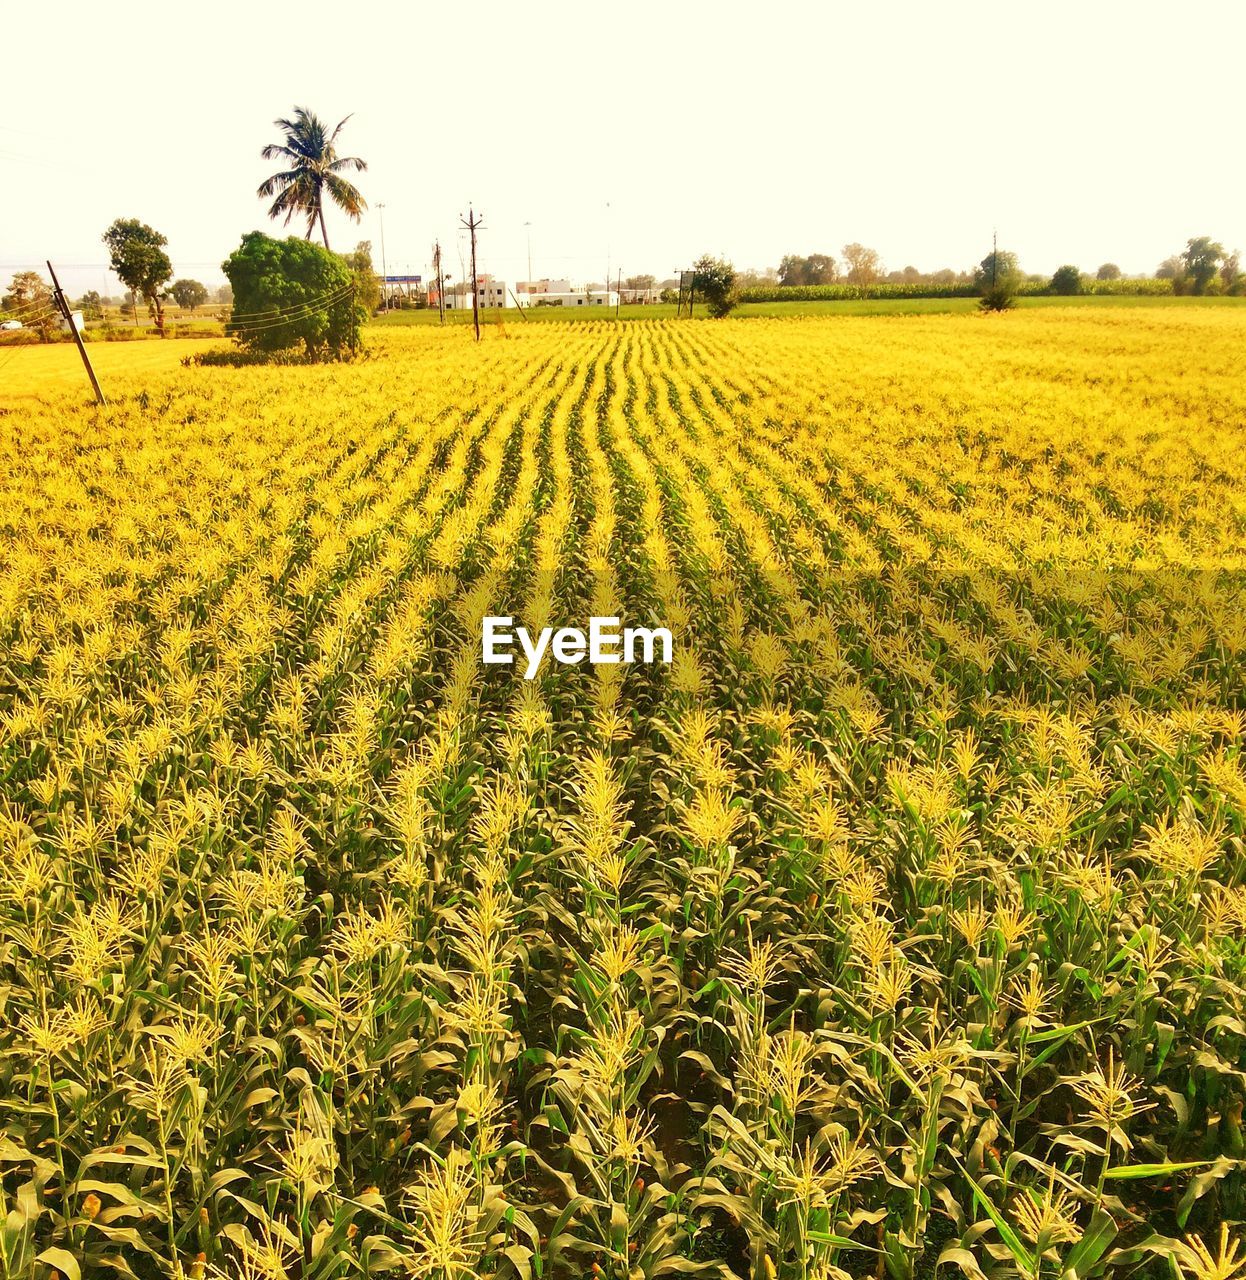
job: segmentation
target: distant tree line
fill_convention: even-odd
[[[1092,275],[1071,264],[1061,265],[1050,277],[1023,272],[1014,253],[1000,250],[995,263],[990,254],[973,271],[956,271],[950,268],[925,273],[910,265],[899,270],[885,271],[877,252],[856,242],[843,246],[840,259],[828,253],[784,255],[777,269],[738,272],[739,300],[748,302],[876,297],[920,297],[981,296],[994,289],[1000,297],[1041,294],[1068,296],[1083,294],[1246,294],[1246,281],[1238,253],[1227,253],[1222,245],[1205,236],[1189,239],[1185,250],[1163,261],[1152,277],[1125,277],[1117,263],[1103,262]]]

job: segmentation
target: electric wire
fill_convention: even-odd
[[[236,319],[246,320],[252,318],[258,319],[273,318],[286,312],[300,310],[309,305],[319,305],[321,299],[335,299],[349,292],[355,287],[351,284],[325,291],[301,302],[290,304],[286,307],[280,308],[273,308],[247,313],[237,313],[231,312],[228,323],[232,323]]]
[[[39,324],[51,317],[60,315],[59,308],[52,308],[40,313],[19,317],[9,317],[18,319],[23,328],[40,325]]]
[[[16,307],[0,313],[6,316],[14,317],[20,319],[25,314],[33,311],[46,310],[51,305],[56,309],[54,305],[44,301],[34,301],[29,303]]]
[[[0,361],[0,372],[7,368],[21,351],[27,347],[37,344],[39,340],[30,335],[28,341],[16,341],[4,344],[0,349],[2,351],[11,345],[13,349],[6,358]]]
[[[226,321],[227,334],[247,333],[291,323],[305,318],[314,312],[335,306],[343,300],[351,290],[347,289],[335,295],[331,295],[322,301],[316,300],[301,304],[299,308],[290,312],[243,324],[237,324],[231,319]]]

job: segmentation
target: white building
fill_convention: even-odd
[[[507,282],[494,280],[488,277],[478,277],[477,281],[479,304],[481,308],[501,308],[510,307],[517,304],[512,299],[512,291],[510,286]],[[524,301],[519,301],[518,305],[525,305]]]
[[[614,290],[600,290],[587,290],[547,295],[550,301],[564,307],[594,307],[613,308],[619,303],[619,294]]]
[[[547,295],[552,294],[569,293],[573,291],[570,279],[563,279],[553,280],[546,278],[536,281],[520,281],[514,286],[517,294]]]
[[[74,329],[81,333],[84,329],[84,319],[82,310],[75,310],[70,313],[72,320]],[[59,321],[59,329],[64,332],[69,332],[69,324],[63,316]]]
[[[614,290],[604,289],[556,291],[552,291],[539,295],[534,295],[529,305],[538,307],[553,306],[574,308],[593,307],[615,307],[619,300],[619,294]]]
[[[619,296],[615,290],[591,289],[575,289],[569,280],[549,280],[517,282],[513,284],[482,275],[477,278],[477,301],[481,310],[500,308],[527,308],[548,306],[577,308],[588,307],[612,308],[618,304]],[[472,298],[469,286],[468,292],[457,295],[448,290],[446,294],[446,306],[452,309],[472,309]],[[431,294],[430,305],[436,305]]]

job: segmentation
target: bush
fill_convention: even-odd
[[[221,266],[233,289],[234,307],[225,332],[249,352],[276,352],[302,344],[309,359],[328,353],[338,357],[358,349],[360,326],[368,314],[360,301],[354,272],[342,257],[296,236],[277,241],[257,231],[244,236],[240,246]]]
[[[1015,307],[1017,292],[1013,281],[1008,276],[1001,276],[995,284],[987,284],[983,290],[979,305],[983,311],[1002,312]]]

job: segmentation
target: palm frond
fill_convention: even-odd
[[[325,176],[324,184],[334,202],[351,218],[358,221],[362,213],[367,207],[366,202],[356,187],[336,174],[330,173]]]

